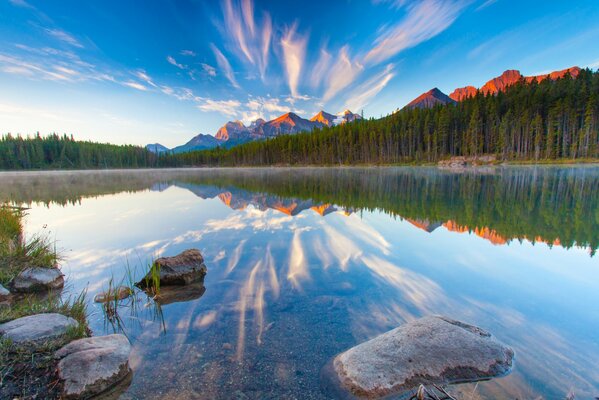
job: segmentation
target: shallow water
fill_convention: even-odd
[[[487,382],[456,386],[452,390],[464,398],[563,398],[572,393],[583,399],[599,395],[599,261],[595,253],[599,243],[599,166],[577,167],[509,167],[450,172],[431,168],[281,169],[0,173],[0,199],[31,206],[25,227],[29,235],[42,231],[56,241],[64,257],[62,267],[68,282],[67,295],[87,288],[89,300],[112,281],[140,279],[151,259],[196,247],[204,253],[208,270],[204,286],[172,292],[162,304],[156,304],[141,293],[121,306],[118,319],[107,320],[99,305],[90,302],[90,325],[96,335],[122,331],[132,340],[133,381],[121,398],[177,399],[198,398],[325,398],[319,387],[319,371],[336,353],[422,315],[441,314],[483,327],[514,348],[517,356],[512,374]]]

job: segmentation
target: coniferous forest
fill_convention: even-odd
[[[477,95],[456,104],[442,105],[427,109],[403,109],[381,119],[364,120],[294,135],[283,135],[269,140],[252,142],[226,149],[222,148],[179,154],[163,154],[158,156],[138,146],[122,146],[75,141],[72,137],[52,135],[48,137],[21,138],[8,135],[0,139],[0,169],[61,169],[214,166],[391,164],[433,162],[452,156],[474,156],[494,153],[499,159],[507,161],[577,159],[599,159],[599,72],[582,70],[577,79],[567,76],[559,80],[516,84],[496,95]]]

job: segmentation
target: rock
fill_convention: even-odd
[[[74,341],[59,349],[55,354],[55,358],[60,360],[58,364],[58,375],[62,385],[62,399],[73,399],[88,398],[106,392],[127,378],[131,372],[128,361],[131,348],[129,341],[124,335],[118,334],[86,338]]]
[[[8,300],[11,294],[9,290],[7,290],[4,286],[0,285],[0,302]]]
[[[99,293],[94,297],[94,301],[98,303],[104,303],[110,301],[118,300],[122,300],[132,295],[132,291],[129,287],[123,286],[118,286],[120,287],[110,289],[110,290],[105,292]]]
[[[500,343],[487,332],[474,326],[439,316],[429,316],[408,323],[352,348],[336,356],[322,372],[331,385],[328,389],[336,392],[336,397],[354,398],[359,397],[375,398],[404,393],[417,387],[421,384],[432,384],[443,385],[460,382],[473,382],[507,374],[512,367],[513,350]]]
[[[200,298],[204,294],[206,290],[203,282],[198,282],[183,286],[167,286],[161,287],[157,295],[153,296],[155,302],[161,305],[167,305],[172,303],[192,301]]]
[[[32,267],[26,269],[20,273],[12,280],[11,285],[14,292],[28,293],[46,291],[58,289],[62,288],[64,285],[64,279],[63,275],[59,269],[55,268]]]
[[[174,257],[164,257],[156,260],[152,268],[158,268],[160,284],[165,286],[172,285],[184,285],[202,280],[207,273],[207,269],[204,263],[204,259],[199,250],[195,249],[191,249],[185,251]],[[143,287],[151,286],[152,278],[152,270],[136,285]]]
[[[32,342],[32,343],[56,339],[65,334],[70,327],[78,327],[78,322],[72,318],[56,313],[46,313],[28,316],[16,319],[0,325],[0,333],[3,337],[11,339],[15,343],[19,344]]]

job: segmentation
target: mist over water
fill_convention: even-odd
[[[136,301],[123,304],[118,321],[107,321],[100,307],[90,302],[90,325],[95,335],[123,331],[132,343],[133,380],[122,398],[324,398],[319,387],[319,371],[335,354],[419,316],[441,314],[485,328],[516,351],[516,362],[511,375],[476,385],[457,385],[453,391],[468,398],[564,398],[570,392],[583,399],[599,395],[599,340],[599,262],[595,253],[599,243],[599,166],[577,167],[503,167],[450,172],[433,168],[241,169],[16,173],[0,173],[0,200],[29,206],[26,233],[47,232],[65,257],[62,266],[71,293],[87,288],[89,300],[112,280],[126,279],[128,272],[140,279],[152,258],[174,255],[188,248],[199,248],[209,269],[203,286],[170,291],[159,304],[139,292]]]

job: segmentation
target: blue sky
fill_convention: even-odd
[[[407,0],[270,1],[248,0],[160,1],[0,0],[0,133],[26,134],[59,132],[102,142],[143,144],[159,142],[171,147],[185,142],[198,133],[212,134],[228,120],[240,119],[247,123],[259,117],[269,119],[291,110],[308,119],[321,108],[334,114],[348,108],[368,117],[386,115],[434,86],[449,94],[454,88],[471,84],[478,86],[507,69],[518,69],[526,76],[574,66],[597,68],[599,64],[599,4],[596,0],[582,1],[432,0],[411,1]]]

